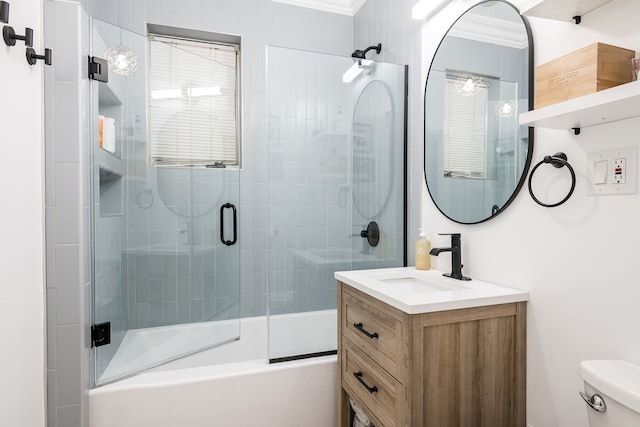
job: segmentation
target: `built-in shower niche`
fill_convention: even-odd
[[[121,128],[123,107],[120,98],[117,94],[118,88],[109,83],[98,83],[98,117],[93,118],[99,122],[95,128],[98,132],[98,144],[97,151],[99,168],[100,192],[100,216],[123,215],[123,187],[122,178],[125,173],[125,167],[122,157],[122,145]]]
[[[103,217],[123,215],[123,193],[122,176],[109,170],[100,168],[100,216]]]
[[[98,148],[99,170],[99,194],[100,216],[105,217],[110,216],[123,215],[123,186],[124,164],[121,159],[101,148]]]

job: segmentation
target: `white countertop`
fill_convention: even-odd
[[[413,267],[402,267],[396,268],[335,272],[335,278],[348,285],[409,314],[414,314],[466,308],[525,301],[529,301],[529,293],[524,291],[478,280],[465,281],[444,277],[442,271],[434,270],[417,270]]]

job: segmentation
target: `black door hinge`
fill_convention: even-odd
[[[110,322],[105,322],[101,323],[92,325],[91,330],[91,335],[92,347],[99,347],[105,345],[110,344],[111,340],[111,327]]]
[[[88,61],[88,75],[89,79],[90,79],[102,82],[108,82],[108,62],[104,59],[97,57],[93,56],[89,56]]]

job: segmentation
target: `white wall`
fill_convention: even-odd
[[[582,384],[578,374],[578,362],[589,359],[621,358],[640,364],[640,336],[638,332],[640,321],[640,289],[636,264],[640,259],[640,195],[597,197],[587,197],[586,152],[639,145],[640,119],[630,119],[583,130],[579,137],[563,130],[536,129],[533,161],[537,163],[546,155],[561,151],[566,153],[578,176],[575,193],[569,201],[560,207],[548,209],[534,203],[525,186],[508,210],[491,221],[478,225],[463,226],[447,220],[436,210],[423,185],[422,222],[435,246],[447,244],[446,238],[436,233],[462,232],[464,273],[472,277],[529,290],[531,295],[528,318],[528,354],[527,421],[534,427],[577,427],[587,425],[586,408],[577,394]],[[640,30],[636,19],[640,14],[640,3],[635,0],[615,0],[585,16],[581,25],[531,18],[535,44],[536,66],[597,41],[640,51]],[[430,64],[433,46],[454,17],[476,1],[457,1],[437,15],[425,26],[423,70]],[[564,196],[569,187],[567,170],[549,170],[541,167],[536,174],[537,197],[555,202]],[[434,262],[438,268],[448,270],[451,258],[439,256]],[[415,87],[410,96],[422,96]],[[422,141],[412,140],[414,146]]]
[[[640,119],[631,119],[584,130],[579,137],[565,131],[537,129],[534,156],[536,162],[547,154],[564,151],[579,175],[575,195],[563,206],[549,210],[536,205],[524,190],[504,214],[487,223],[471,226],[456,225],[442,216],[425,193],[411,204],[414,215],[420,202],[421,220],[435,245],[447,243],[436,233],[462,231],[465,273],[472,277],[531,290],[528,331],[528,422],[535,427],[575,427],[587,425],[586,412],[576,392],[582,386],[576,370],[580,359],[623,358],[640,364],[640,340],[638,336],[640,289],[636,284],[635,264],[638,251],[640,200],[638,195],[591,198],[586,195],[586,152],[639,144],[635,135],[640,129]],[[42,88],[42,63],[30,68],[24,59],[24,46],[9,48],[0,43],[2,95],[0,122],[2,147],[0,232],[0,336],[2,340],[0,394],[0,425],[40,426],[44,424],[43,281]],[[368,4],[384,3],[383,24],[365,35],[369,41],[381,41],[389,54],[384,60],[412,65],[410,85],[412,178],[420,177],[415,160],[421,151],[419,116],[423,86],[418,88],[436,44],[456,15],[477,1],[464,0],[454,3],[431,20],[424,38],[409,14],[413,0],[368,0]],[[598,40],[640,50],[640,30],[635,21],[640,14],[640,4],[635,0],[615,0],[584,17],[581,26],[532,18],[537,63],[542,63]],[[26,25],[35,29],[35,50],[42,52],[41,3],[37,0],[12,1],[10,22],[21,35]],[[550,199],[566,188],[565,178],[560,176],[548,193]],[[437,257],[435,266],[449,269],[448,257]]]
[[[35,66],[27,65],[23,41],[18,43],[14,48],[0,42],[0,94],[0,142],[2,149],[0,173],[0,289],[0,426],[44,426],[44,308],[43,225],[44,217],[43,172],[43,91],[42,87],[43,65],[41,61]],[[34,47],[38,53],[42,53],[42,2],[37,0],[11,1],[9,23],[22,36],[26,26],[34,29]]]

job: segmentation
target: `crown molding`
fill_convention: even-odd
[[[309,8],[343,15],[354,16],[366,0],[271,0],[280,3]]]
[[[528,47],[528,40],[522,24],[479,15],[466,15],[453,26],[447,35],[500,45],[521,49]]]

